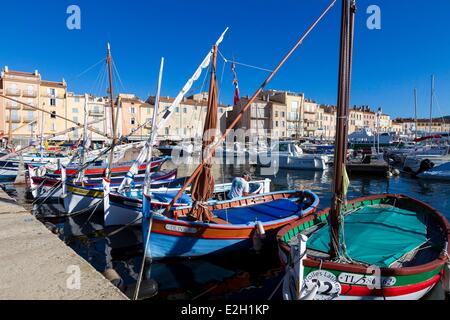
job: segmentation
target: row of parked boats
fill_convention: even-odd
[[[204,129],[205,133],[218,128],[218,93],[216,71],[218,47],[224,38],[226,31],[220,37],[164,116],[162,121],[157,122],[162,69],[162,62],[151,133],[134,162],[114,162],[112,155],[119,144],[113,139],[111,148],[100,155],[92,156],[82,147],[78,162],[68,158],[58,160],[56,168],[20,159],[26,168],[30,190],[37,201],[63,200],[68,216],[98,210],[103,213],[105,225],[140,225],[142,232],[144,255],[150,262],[156,259],[197,257],[259,247],[263,244],[278,241],[281,261],[286,269],[282,290],[284,299],[294,300],[331,299],[420,299],[440,282],[449,290],[450,284],[449,244],[450,226],[445,217],[429,205],[405,195],[376,195],[347,201],[347,191],[350,182],[347,175],[348,153],[346,120],[349,114],[351,56],[353,41],[353,29],[348,26],[354,19],[356,1],[342,0],[341,50],[336,143],[333,156],[307,154],[293,142],[281,142],[268,152],[270,159],[278,159],[280,167],[307,168],[321,167],[332,161],[334,169],[334,184],[331,208],[318,212],[320,198],[312,190],[290,190],[270,192],[270,180],[252,182],[251,195],[231,199],[227,197],[230,184],[216,184],[211,172],[213,155],[222,145],[228,133],[205,136],[201,148],[201,163],[190,176],[179,178],[177,170],[162,170],[167,157],[152,157],[158,130],[201,74],[204,69],[210,69],[208,105]],[[288,53],[243,108],[228,129],[233,129],[263,89],[306,37],[333,7],[335,0]]]

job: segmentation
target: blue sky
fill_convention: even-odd
[[[2,2],[2,40],[0,44],[0,65],[8,65],[11,69],[25,71],[37,69],[49,80],[67,79],[70,92],[104,94],[104,90],[99,90],[98,78],[102,67],[98,66],[82,76],[78,75],[104,57],[106,42],[111,41],[113,53],[125,90],[117,84],[116,91],[132,92],[143,98],[155,92],[160,57],[164,55],[166,62],[162,95],[175,96],[201,61],[208,50],[227,25],[231,28],[220,49],[229,58],[234,57],[237,61],[265,68],[272,69],[327,5],[331,0],[244,0],[210,1],[206,0],[122,1],[117,0],[103,1],[80,0],[38,1],[25,0]],[[450,115],[450,21],[447,16],[450,11],[450,0],[358,0],[353,77],[352,104],[377,106],[393,116],[413,116],[413,89],[417,87],[419,96],[419,116],[428,117],[431,74],[435,74],[437,102],[433,116]],[[305,92],[306,96],[319,102],[336,104],[340,6],[339,2],[271,82],[267,88]],[[242,95],[251,95],[267,76],[267,72],[237,66]],[[233,88],[230,68],[227,64],[222,80],[222,62],[219,67],[222,103],[232,103]],[[71,3],[81,7],[81,30],[70,31],[66,27],[66,9]],[[382,15],[382,30],[370,30],[366,27],[367,7],[373,4],[380,6]],[[201,81],[193,87],[201,89]]]

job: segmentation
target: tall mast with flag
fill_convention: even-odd
[[[239,102],[240,100],[240,96],[239,85],[236,70],[235,64],[233,61],[232,66],[232,70],[234,78],[233,83],[233,84],[235,87],[234,104],[235,107]]]

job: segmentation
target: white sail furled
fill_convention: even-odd
[[[179,106],[182,100],[192,87],[193,83],[199,79],[204,69],[208,68],[211,62],[212,55],[212,51],[211,49],[203,61],[193,75],[187,82],[183,88],[175,99],[173,103],[166,112],[160,121],[159,120],[155,128],[151,130],[157,132],[158,132],[158,129],[165,126],[165,124],[173,113],[175,109]],[[221,44],[228,29],[227,27],[225,30],[215,44],[218,46]],[[156,141],[156,134],[154,139],[151,144],[154,145]]]
[[[180,104],[185,96],[190,90],[192,87],[193,83],[199,79],[204,69],[208,68],[211,62],[213,52],[210,50],[200,65],[177,96],[160,121],[157,121],[155,126],[152,130],[152,133],[141,152],[135,161],[119,187],[118,192],[122,192],[125,188],[129,187],[134,179],[134,177],[138,172],[139,167],[147,160],[150,161],[151,157],[150,150],[151,146],[155,145],[159,128],[164,127],[169,118],[170,118],[175,110]],[[228,29],[227,27],[215,44],[218,46],[221,44]]]

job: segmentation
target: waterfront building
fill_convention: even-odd
[[[0,89],[5,96],[45,110],[51,112],[51,114],[44,113],[14,101],[0,98],[0,131],[3,137],[7,137],[10,131],[12,132],[12,137],[17,144],[28,144],[31,139],[36,139],[40,134],[47,135],[56,133],[59,129],[64,130],[64,120],[56,117],[56,115],[67,116],[67,110],[66,97],[67,85],[64,80],[59,82],[43,80],[38,70],[31,72],[14,71],[5,66],[2,71],[0,77]]]

